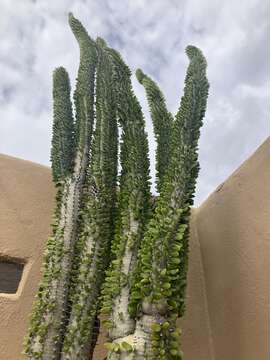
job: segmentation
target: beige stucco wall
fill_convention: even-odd
[[[220,186],[197,211],[196,223],[202,251],[206,289],[216,360],[265,360],[270,359],[270,261],[270,138],[268,138],[251,157]]]
[[[17,360],[25,358],[21,355],[23,337],[26,331],[28,318],[30,312],[34,294],[36,290],[40,276],[41,259],[43,251],[43,247],[50,231],[50,226],[51,214],[53,203],[53,188],[51,182],[50,169],[30,162],[17,159],[8,156],[0,155],[0,256],[4,255],[15,258],[24,259],[26,262],[25,269],[17,293],[8,295],[0,294],[0,360]]]
[[[188,280],[187,313],[181,323],[183,330],[183,347],[185,360],[260,360],[268,359],[270,354],[270,285],[268,278],[270,271],[270,228],[269,224],[270,212],[270,138],[221,186],[207,199],[201,207],[193,211],[191,226],[190,261]],[[0,254],[26,259],[26,266],[18,292],[14,295],[0,295],[0,360],[19,360],[25,358],[21,354],[23,337],[27,327],[27,319],[30,312],[34,294],[41,275],[40,270],[43,248],[50,231],[50,218],[53,206],[54,192],[48,168],[30,162],[0,155]],[[97,346],[95,360],[102,359],[102,346]]]

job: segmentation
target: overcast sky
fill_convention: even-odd
[[[270,2],[257,0],[234,1],[210,0],[129,0],[51,0],[0,0],[0,152],[48,165],[49,161],[52,121],[52,72],[55,67],[62,65],[69,71],[73,88],[79,59],[78,46],[67,24],[67,15],[70,10],[83,22],[92,37],[101,36],[113,47],[119,50],[133,71],[139,67],[158,82],[165,95],[169,109],[174,113],[177,111],[183,90],[183,82],[187,65],[187,59],[183,49],[189,44],[196,45],[202,49],[208,61],[208,76],[210,84],[210,92],[207,112],[200,140],[200,158],[201,170],[197,186],[196,205],[200,204],[221,183],[270,135]],[[140,100],[144,110],[149,134],[150,152],[153,175],[154,142],[145,95],[142,86],[133,78],[135,91]]]

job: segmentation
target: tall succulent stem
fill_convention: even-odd
[[[61,198],[59,194],[56,199],[62,203],[56,205],[57,220],[53,237],[49,239],[45,258],[43,279],[40,285],[32,316],[29,333],[26,343],[25,351],[30,359],[59,360],[68,314],[68,293],[69,289],[74,246],[78,230],[77,222],[84,181],[89,158],[89,153],[93,123],[93,107],[94,97],[93,88],[95,69],[95,60],[96,55],[94,43],[81,28],[80,23],[70,14],[70,25],[80,45],[80,65],[74,98],[76,111],[75,136],[75,144],[71,151],[75,155],[67,164],[74,163],[64,180],[61,176]],[[67,122],[66,116],[72,118],[71,114],[67,113],[65,105],[61,109],[57,105],[60,96],[67,104],[67,109],[71,111],[70,101],[65,93],[61,94],[60,88],[66,77],[61,69],[56,71],[54,85],[54,96],[55,108],[54,124],[60,124],[59,129]],[[61,155],[55,147],[59,146],[59,142],[53,142],[52,158],[54,173],[54,181],[58,181],[57,169],[62,172],[60,165]],[[62,141],[62,133],[55,137]],[[69,143],[65,143],[66,148],[69,148]]]
[[[156,186],[158,193],[160,193],[167,169],[169,164],[171,153],[171,136],[173,125],[173,117],[171,113],[167,110],[165,99],[161,91],[156,83],[148,76],[143,73],[141,69],[137,69],[136,74],[138,81],[143,85],[145,89],[150,110],[153,127],[156,140],[157,144],[156,155]]]
[[[94,326],[98,308],[98,298],[106,267],[108,266],[110,245],[114,230],[114,221],[116,194],[117,162],[117,124],[114,85],[113,76],[108,57],[102,47],[97,44],[98,60],[96,78],[96,122],[87,181],[87,193],[85,197],[85,205],[82,212],[81,233],[78,242],[81,248],[78,268],[72,289],[72,307],[61,359],[89,359],[93,344],[91,340],[95,334]]]
[[[141,108],[132,90],[130,75],[130,71],[123,61],[121,57],[116,51],[107,48],[107,52],[109,53],[117,82],[118,103],[118,117],[122,128],[121,149],[121,170],[118,217],[116,227],[116,233],[112,247],[112,254],[113,258],[103,289],[103,313],[109,314],[109,320],[106,325],[109,326],[109,336],[111,340],[122,338],[134,332],[135,324],[128,311],[131,281],[136,264],[138,251],[150,210],[149,162],[147,137],[145,131],[145,125]]]
[[[193,203],[194,190],[199,169],[198,158],[198,141],[203,118],[205,113],[209,85],[206,76],[206,62],[200,50],[189,45],[186,50],[190,62],[185,81],[184,95],[181,100],[180,107],[175,119],[172,135],[172,152],[169,166],[153,217],[150,222],[143,240],[137,271],[137,278],[134,284],[130,309],[139,319],[135,334],[143,329],[146,334],[151,333],[151,347],[146,341],[144,346],[146,349],[144,355],[151,359],[181,359],[181,352],[179,348],[179,333],[176,328],[176,318],[183,313],[183,308],[187,270],[188,242],[187,233],[190,207]],[[143,315],[135,313],[140,304]]]

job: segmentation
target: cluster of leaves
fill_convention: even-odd
[[[104,344],[105,348],[106,348],[111,351],[118,354],[122,352],[126,353],[130,353],[134,351],[134,348],[127,342],[124,341],[119,343],[117,342],[113,342],[115,343],[108,342]]]
[[[182,359],[182,352],[179,348],[180,342],[180,330],[175,328],[175,325],[170,322],[171,321],[166,320],[161,323],[154,323],[152,326],[151,343],[151,347],[152,355],[156,358],[161,360],[178,359]]]

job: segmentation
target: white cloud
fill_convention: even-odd
[[[74,85],[79,58],[78,48],[67,23],[67,12],[72,11],[84,23],[91,35],[104,37],[110,45],[120,50],[132,70],[140,67],[158,81],[166,96],[169,109],[176,113],[182,92],[187,61],[184,51],[186,45],[191,44],[198,46],[204,51],[208,61],[208,73],[210,84],[210,93],[207,113],[200,141],[200,154],[201,170],[197,188],[197,204],[204,200],[209,193],[241,164],[269,134],[270,96],[270,79],[269,68],[270,48],[269,44],[270,22],[270,6],[268,2],[254,1],[231,1],[211,0],[207,1],[147,0],[128,1],[90,0],[60,0],[52,2],[48,0],[24,1],[17,1],[16,5],[8,0],[2,0],[0,18],[0,69],[1,73],[0,92],[0,152],[47,164],[49,163],[51,128],[51,84],[52,72],[55,67],[62,65],[67,67]],[[153,166],[154,152],[154,144],[149,115],[143,88],[133,79],[135,91],[141,102],[146,115],[147,127],[150,133],[150,154]]]

